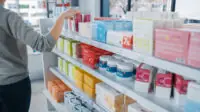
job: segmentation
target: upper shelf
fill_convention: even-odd
[[[83,37],[76,33],[69,33],[66,31],[64,32],[63,30],[62,35],[65,36],[67,38],[71,38],[78,41],[94,46],[111,52],[115,53],[128,58],[139,61],[140,62],[145,63],[152,66],[166,70],[183,76],[197,81],[200,81],[200,69],[198,69],[183,65],[171,62],[164,60],[162,60],[158,58],[151,56],[150,56],[135,52],[134,51],[122,48],[107,44],[92,40],[86,37]]]

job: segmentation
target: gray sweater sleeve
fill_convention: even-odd
[[[13,37],[22,42],[30,46],[34,49],[41,52],[47,52],[51,51],[56,43],[56,42],[53,37],[52,37],[50,33],[45,36],[35,31],[34,30],[34,29],[27,25],[21,17],[17,14],[13,12],[9,12],[11,13],[8,16],[7,23],[9,30],[9,31]]]

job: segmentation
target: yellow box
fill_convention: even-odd
[[[75,80],[75,83],[78,88],[82,90],[83,90],[83,82],[79,81],[80,80]]]
[[[94,89],[95,89],[95,86],[96,84],[102,82],[100,80],[85,72],[84,75],[84,83],[88,85],[90,87]]]
[[[83,89],[84,91],[89,97],[94,98],[95,98],[95,89],[91,88],[86,84],[84,84]]]
[[[84,82],[84,71],[80,69],[77,67],[74,72],[75,80],[82,81],[80,82]]]
[[[64,52],[64,38],[60,37],[57,42],[59,43],[57,44],[58,46],[59,51]]]

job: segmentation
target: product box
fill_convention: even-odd
[[[64,60],[63,61],[63,72],[65,76],[68,76],[68,66],[69,62]]]
[[[106,35],[108,30],[114,30],[114,22],[112,21],[95,21],[93,24],[92,28],[93,28],[92,34],[93,32],[94,34],[93,35],[93,39],[100,42],[106,43]]]
[[[128,112],[152,112],[148,110],[141,106],[141,105],[137,103],[134,103],[128,106]]]
[[[52,87],[56,86],[56,84],[54,80],[52,81],[48,81],[47,86],[50,93],[51,95],[52,93]]]
[[[60,52],[64,52],[64,39],[61,37],[60,37],[57,42],[57,47]]]
[[[154,82],[156,74],[156,69],[148,65],[144,64],[140,64],[140,65],[136,70],[136,75],[135,86],[135,90],[141,92],[147,93],[153,91],[155,83],[154,85]]]
[[[83,82],[82,82],[79,80],[75,80],[75,83],[78,88],[82,90],[83,90]]]
[[[97,104],[107,109],[111,112],[122,112],[124,105],[123,107],[124,101],[124,95],[117,91],[111,87],[104,83],[100,83],[96,84],[96,100]]]
[[[124,112],[130,112],[128,110],[128,106],[131,104],[136,103],[136,100],[133,99],[125,95],[124,98]]]
[[[161,98],[165,99],[169,99],[171,98],[172,88],[173,79],[171,78],[173,78],[172,74],[164,70],[160,69],[159,69],[156,75],[156,89],[155,96]]]
[[[149,55],[153,55],[154,39],[154,29],[159,28],[163,28],[164,26],[164,22],[160,20],[150,20],[138,19],[134,19],[133,22],[134,26],[133,27],[133,36],[134,34],[133,47],[134,51],[145,54]]]
[[[86,84],[84,84],[83,87],[84,92],[90,97],[93,98],[95,98],[95,90],[96,89],[92,88]]]
[[[107,34],[106,43],[109,44],[114,45],[120,47],[126,48],[128,49],[132,49],[133,43],[133,34],[132,32],[122,31],[124,32],[118,31],[108,31]]]
[[[85,72],[84,75],[84,83],[88,85],[89,87],[94,89],[96,84],[102,82],[100,80]]]
[[[200,57],[199,59],[200,55],[200,29],[196,29],[194,30],[190,29],[191,33],[190,44],[189,44],[188,59],[188,65],[192,66],[193,67],[200,68]]]
[[[92,39],[92,24],[89,22],[80,22],[79,25],[79,34],[84,37],[86,37]]]
[[[200,85],[199,83],[191,82],[190,82],[188,86],[187,98],[186,103],[184,109],[185,112],[199,112],[200,110],[200,105],[199,107],[200,103]]]
[[[173,29],[156,29],[155,32],[155,51],[154,55],[159,58],[164,59],[175,62],[183,64],[187,64],[188,50],[189,48],[190,32],[186,31],[184,31]]]
[[[115,23],[114,30],[117,31],[131,31],[129,32],[133,31],[133,25],[132,21],[118,20],[116,20]]]
[[[175,101],[177,105],[184,106],[186,101],[187,92],[188,88],[188,83],[192,81],[190,80],[188,80],[179,75],[176,75],[175,78],[175,82],[174,97]]]
[[[72,43],[75,42],[77,42],[71,39],[65,39],[64,42],[64,53],[70,56],[72,56]]]
[[[69,77],[73,82],[74,80],[74,72],[76,68],[73,64],[69,63],[68,65]]]
[[[79,68],[77,66],[74,72],[75,78],[75,80],[82,82],[84,82],[84,74],[85,72]]]
[[[62,73],[63,71],[63,59],[59,57],[58,58],[58,68]]]
[[[76,59],[80,58],[80,43],[78,42],[73,42],[72,45],[72,57]]]

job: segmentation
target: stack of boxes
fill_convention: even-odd
[[[53,81],[48,81],[47,87],[48,85],[48,89],[50,93],[56,102],[63,102],[64,100],[64,92],[71,91],[71,89],[65,85],[62,81],[58,80],[51,80]]]

